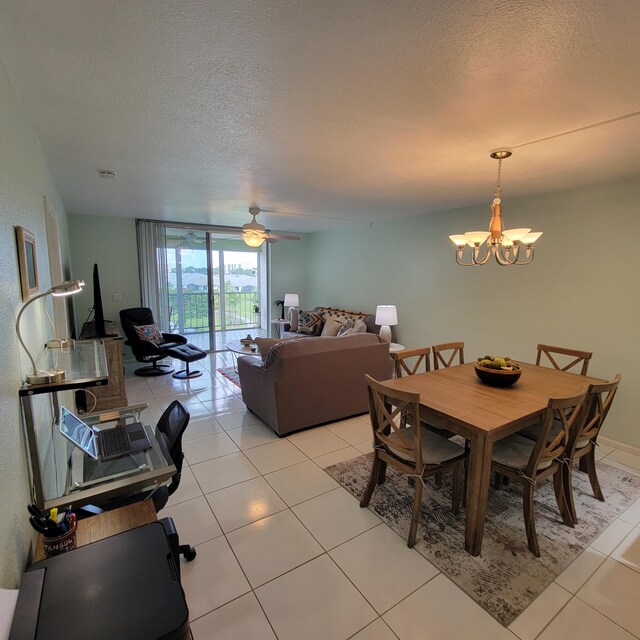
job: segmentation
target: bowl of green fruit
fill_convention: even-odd
[[[522,371],[519,365],[513,361],[509,357],[491,356],[486,355],[482,358],[478,358],[475,364],[475,371],[478,378],[483,382],[489,385],[499,387],[508,387],[514,384],[520,378]]]

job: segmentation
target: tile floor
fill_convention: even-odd
[[[192,419],[184,437],[185,463],[181,485],[161,514],[173,517],[183,540],[197,546],[197,560],[182,564],[182,580],[190,611],[192,631],[196,640],[290,640],[485,639],[556,640],[575,636],[585,640],[640,638],[640,500],[630,507],[506,630],[417,552],[368,510],[360,509],[356,500],[321,469],[372,449],[366,415],[280,438],[244,408],[239,389],[215,371],[232,363],[230,353],[217,353],[198,363],[205,375],[188,382],[167,377],[143,378],[127,373],[128,402],[147,402],[146,420],[155,424],[164,407],[176,398],[188,406]],[[612,464],[640,475],[640,457],[602,445],[597,453]],[[385,588],[376,587],[375,563],[386,566]]]

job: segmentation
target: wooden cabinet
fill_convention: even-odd
[[[123,340],[120,336],[115,338],[102,338],[105,348],[108,370],[108,383],[91,389],[97,399],[96,407],[91,411],[98,411],[128,406],[128,401],[126,396],[123,353]],[[87,398],[87,403],[89,409],[92,405],[91,398]]]

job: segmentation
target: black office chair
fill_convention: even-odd
[[[158,364],[159,360],[173,356],[171,349],[187,344],[188,340],[179,334],[161,333],[165,343],[159,344],[146,340],[142,340],[136,331],[135,327],[155,324],[152,311],[148,308],[129,308],[120,311],[120,321],[127,339],[124,343],[130,346],[137,361],[152,364],[135,370],[135,375],[144,376],[154,376],[170,374],[175,370],[172,366],[164,364]]]
[[[187,409],[178,401],[173,401],[165,410],[157,424],[156,435],[157,439],[162,441],[169,453],[176,470],[169,485],[162,485],[152,490],[136,494],[120,499],[115,499],[96,507],[84,508],[93,515],[104,511],[113,510],[142,500],[149,499],[153,501],[156,512],[162,510],[166,505],[170,496],[177,490],[180,482],[184,456],[182,448],[182,436],[189,423],[190,415]],[[163,518],[159,520],[165,528],[169,542],[177,564],[179,565],[178,556],[183,555],[188,562],[196,558],[196,550],[188,544],[179,544],[178,534],[171,518]]]

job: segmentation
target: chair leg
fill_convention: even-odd
[[[380,462],[381,462],[376,452],[374,454],[374,458],[370,478],[364,494],[360,502],[360,507],[366,507],[369,503],[374,491],[379,473],[378,467]]]
[[[566,495],[564,485],[565,474],[563,469],[569,465],[560,465],[553,477],[555,497],[562,520],[564,525],[574,528],[574,521],[572,517],[571,512],[566,500]]]
[[[443,473],[439,472],[434,475],[435,485],[438,487],[442,487],[442,474]]]
[[[377,484],[382,484],[386,481],[386,476],[387,462],[378,458],[378,465]]]
[[[498,472],[495,472],[494,481],[494,489],[497,490],[501,490],[503,486],[503,475]]]
[[[585,465],[594,495],[599,501],[605,501],[605,499],[601,489],[597,475],[595,460],[595,448],[592,444],[592,450],[580,459],[585,461]]]
[[[416,539],[417,527],[422,504],[422,492],[423,486],[422,481],[417,480],[415,483],[414,494],[414,500],[412,516],[407,546],[411,549],[414,545]]]
[[[540,557],[540,554],[535,525],[534,498],[535,485],[526,481],[523,486],[523,507],[526,531],[529,549],[536,557]]]
[[[576,510],[573,492],[573,461],[570,461],[562,467],[563,480],[563,489],[565,498],[565,502],[574,525],[578,523],[577,513]]]

